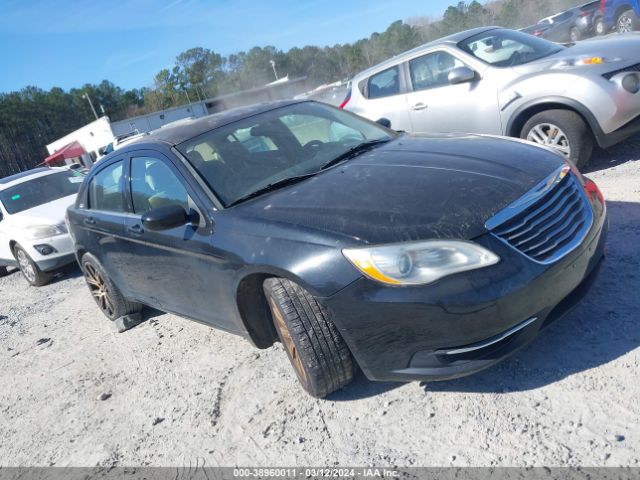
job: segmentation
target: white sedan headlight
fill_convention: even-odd
[[[25,228],[25,236],[29,239],[33,240],[56,236],[61,235],[67,233],[67,230],[63,223],[59,225],[37,225],[29,226]]]
[[[485,267],[498,263],[500,259],[497,255],[479,245],[468,241],[450,240],[429,240],[423,241],[343,250],[343,254],[365,275],[384,284],[395,285],[419,285],[428,284],[446,276],[456,273]]]

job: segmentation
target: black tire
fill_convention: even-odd
[[[582,35],[579,29],[575,27],[572,27],[570,31],[570,38],[571,42],[576,42],[581,40],[582,39]]]
[[[274,325],[299,380],[304,389],[314,397],[322,398],[347,385],[352,381],[355,370],[355,362],[347,346],[325,308],[307,291],[295,283],[283,278],[270,278],[265,281],[263,286],[272,314]]]
[[[621,13],[616,20],[616,31],[619,33],[626,33],[640,29],[640,22],[633,10],[629,9]]]
[[[596,20],[594,24],[594,30],[596,35],[604,35],[608,33],[606,25],[603,18],[601,17],[597,19]]]
[[[6,266],[0,266],[0,277],[4,277],[4,276],[8,275],[8,270]]]
[[[42,271],[21,246],[16,244],[14,247],[14,255],[19,265],[19,267],[24,277],[30,285],[39,287],[45,285],[52,279],[53,275]]]
[[[549,126],[556,126],[564,136],[570,152],[558,150],[562,154],[579,168],[581,168],[587,165],[593,152],[594,144],[594,140],[592,132],[580,115],[572,111],[566,110],[548,110],[539,113],[530,118],[525,124],[521,131],[521,138],[556,148],[549,143],[545,143],[537,140],[536,131],[548,131]]]
[[[81,265],[85,280],[96,303],[102,312],[109,320],[113,321],[124,316],[142,311],[142,304],[130,301],[126,299],[112,281],[96,257],[88,253],[82,256]]]

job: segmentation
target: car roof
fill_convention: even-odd
[[[426,43],[407,51],[395,56],[372,67],[357,74],[353,79],[359,79],[393,66],[407,58],[426,49],[439,45],[446,45],[444,44],[454,45],[475,35],[504,27],[491,26],[489,27],[480,27],[460,32]]]
[[[6,177],[0,179],[0,191],[8,188],[17,184],[22,183],[31,179],[46,175],[60,171],[64,171],[64,168],[57,168],[39,167],[41,168],[36,168],[22,172]]]
[[[248,117],[293,104],[308,102],[304,100],[284,100],[278,101],[263,103],[232,109],[198,118],[182,120],[153,131],[136,139],[126,143],[122,150],[118,149],[117,152],[125,152],[124,148],[129,148],[138,144],[144,144],[158,142],[169,144],[173,146],[181,143],[199,135],[220,127]]]

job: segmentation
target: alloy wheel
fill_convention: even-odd
[[[22,249],[18,248],[16,251],[16,256],[21,270],[27,279],[31,283],[35,283],[37,279],[37,274],[35,268],[33,264]]]
[[[556,150],[569,159],[571,155],[571,147],[567,135],[556,125],[549,123],[543,123],[535,126],[530,130],[527,136],[527,140],[536,143],[550,147]]]
[[[111,297],[109,288],[101,275],[92,265],[87,263],[84,267],[85,278],[92,295],[96,301],[101,310],[107,314],[110,318],[114,314],[115,308]]]
[[[292,339],[287,326],[281,313],[274,300],[270,298],[269,301],[271,305],[275,326],[279,334],[283,344],[288,353],[295,370],[301,382],[306,383],[307,377],[300,355]]]
[[[628,33],[633,31],[633,19],[626,14],[624,14],[619,17],[618,22],[618,32],[621,33]]]

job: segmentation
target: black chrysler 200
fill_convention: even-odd
[[[112,320],[136,312],[145,304],[246,337],[259,348],[268,348],[279,338],[286,350],[299,380],[309,393],[320,398],[350,383],[357,365],[372,380],[446,379],[465,375],[492,365],[533,339],[541,329],[568,311],[583,296],[594,279],[603,256],[607,225],[605,203],[596,185],[548,149],[514,140],[477,136],[404,136],[347,112],[313,102],[282,102],[235,110],[162,128],[105,157],[92,168],[67,216],[88,287],[105,315]]]

